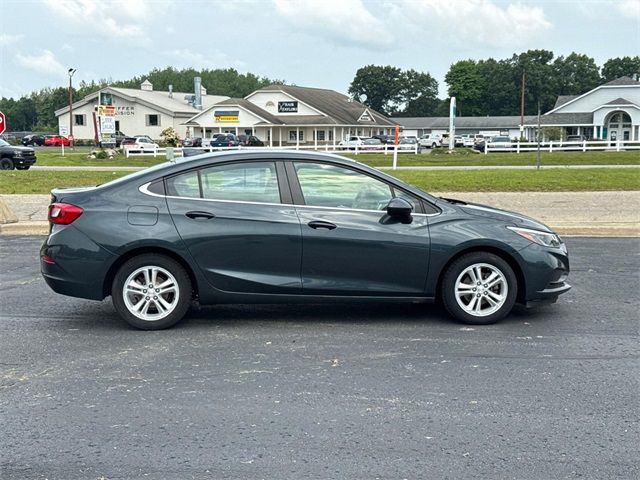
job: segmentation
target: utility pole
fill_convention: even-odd
[[[537,145],[536,164],[536,168],[540,170],[541,162],[541,152],[540,148],[541,148],[540,144],[541,140],[540,111],[540,102],[538,99],[537,125]]]
[[[520,135],[521,139],[523,137],[524,125],[524,120],[525,98],[525,72],[523,69],[521,84],[521,114],[520,131]]]
[[[73,148],[74,139],[73,134],[73,110],[72,105],[73,101],[72,94],[72,78],[77,69],[69,68],[68,72],[69,78],[69,133],[70,147]]]

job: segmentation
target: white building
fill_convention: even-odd
[[[277,146],[303,144],[335,144],[350,135],[371,136],[377,134],[391,134],[397,124],[392,120],[347,96],[332,90],[286,85],[271,85],[260,89],[243,98],[231,98],[220,102],[196,114],[186,122],[190,136],[208,138],[215,133],[254,134],[268,145]]]
[[[564,128],[567,134],[584,135],[588,138],[593,138],[613,141],[633,141],[640,140],[640,81],[629,77],[621,77],[580,95],[568,96],[559,96],[553,109],[541,116],[541,125],[547,127],[551,126]],[[525,129],[529,138],[535,138],[535,118],[525,122]]]
[[[184,123],[201,110],[195,107],[196,95],[192,92],[154,91],[151,83],[146,79],[139,89],[108,87],[89,95],[73,104],[73,134],[75,139],[96,140],[96,126],[93,119],[99,104],[113,106],[116,130],[130,136],[139,135],[147,135],[154,139],[159,139],[162,131],[169,127],[173,127],[181,138],[185,137],[187,128]],[[208,95],[205,88],[201,86],[201,102],[204,109],[230,97],[215,95]],[[55,111],[59,126],[69,127],[69,106]]]
[[[640,82],[629,77],[622,77],[606,84],[597,87],[581,95],[560,95],[553,109],[540,116],[541,127],[561,127],[567,135],[583,135],[588,139],[600,139],[612,141],[640,141]],[[475,133],[490,135],[507,135],[513,138],[518,138],[522,132],[527,139],[534,140],[537,126],[537,115],[524,116],[524,125],[521,125],[521,116],[458,117],[455,121],[456,134]],[[392,119],[403,126],[403,135],[419,135],[427,133],[444,133],[448,131],[449,117],[396,117]]]

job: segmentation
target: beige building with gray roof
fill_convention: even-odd
[[[216,133],[227,133],[255,135],[268,145],[279,146],[309,144],[325,145],[336,144],[350,135],[371,136],[377,134],[390,134],[394,130],[396,123],[378,112],[336,91],[325,89],[285,85],[271,85],[257,90],[244,98],[230,98],[204,109],[189,119],[185,124],[189,129],[190,135],[207,139]]]
[[[202,111],[195,106],[195,92],[156,91],[149,81],[145,80],[139,89],[108,87],[87,96],[81,100],[73,103],[72,121],[74,138],[86,140],[96,139],[96,126],[94,122],[94,114],[98,105],[108,105],[113,107],[116,130],[129,136],[145,135],[158,140],[162,131],[169,127],[174,128],[180,137],[184,138],[187,132],[185,121]],[[206,109],[217,103],[225,100],[230,97],[208,94],[205,88],[201,87],[201,97],[202,108]],[[68,128],[70,122],[68,106],[55,111],[59,126]]]

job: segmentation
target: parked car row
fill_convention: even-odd
[[[393,145],[395,142],[395,137],[392,135],[384,135],[380,134],[372,137],[368,137],[353,135],[338,143],[340,147],[351,149],[366,150],[384,150],[386,145]],[[399,138],[398,146],[398,150],[416,150],[420,152],[423,146],[415,136],[404,136]]]

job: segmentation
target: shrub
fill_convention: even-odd
[[[177,146],[180,140],[176,131],[172,127],[168,127],[161,132],[162,142],[166,144],[165,146],[169,146],[173,147]]]

